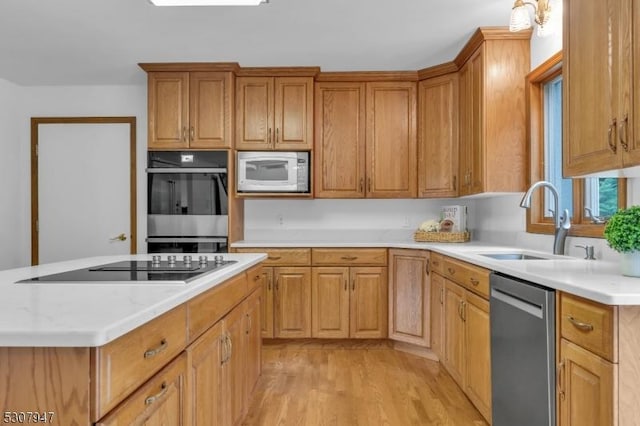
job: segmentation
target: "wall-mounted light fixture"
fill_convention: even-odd
[[[257,6],[263,3],[268,3],[268,0],[149,0],[154,6]]]
[[[550,34],[553,30],[551,27],[550,22],[552,15],[551,0],[535,0],[531,1],[515,0],[515,2],[512,9],[510,21],[510,31],[515,32],[531,28],[532,26],[529,11],[526,6],[532,6],[534,13],[534,19],[537,25],[537,35],[543,37]]]

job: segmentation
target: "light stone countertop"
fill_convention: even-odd
[[[261,254],[224,254],[225,260],[239,261],[218,271],[214,271],[187,283],[155,282],[122,282],[33,284],[29,283],[15,284],[16,281],[36,276],[50,274],[125,260],[150,260],[151,255],[141,255],[96,257],[9,270],[0,271],[0,346],[43,347],[95,347],[104,345],[260,262],[266,258]]]
[[[230,247],[237,248],[319,247],[354,248],[377,247],[416,249],[430,250],[492,270],[554,289],[566,292],[608,305],[640,305],[640,278],[625,277],[620,274],[620,266],[617,262],[598,260],[586,260],[568,256],[553,256],[550,251],[545,252],[476,241],[465,243],[418,243],[406,236],[399,236],[392,233],[373,235],[369,236],[364,233],[350,233],[346,231],[341,233],[332,232],[324,233],[300,234],[299,238],[246,240],[233,243]],[[497,260],[481,255],[485,253],[508,253],[521,252],[550,258],[545,260]]]

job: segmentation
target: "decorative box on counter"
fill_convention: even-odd
[[[465,242],[470,240],[470,234],[467,229],[467,207],[462,205],[453,205],[451,206],[443,206],[441,212],[441,218],[439,223],[432,220],[424,223],[430,225],[427,227],[423,226],[414,233],[414,240],[418,242]],[[432,224],[435,224],[436,229],[432,229]]]

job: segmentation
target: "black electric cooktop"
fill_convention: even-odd
[[[191,263],[186,263],[179,261],[170,264],[167,260],[159,262],[145,261],[124,261],[64,272],[25,279],[16,283],[61,283],[84,282],[90,283],[139,281],[144,282],[161,282],[175,281],[186,283],[195,279],[204,274],[222,269],[237,262],[233,260],[214,261],[210,260],[205,264],[195,261]]]

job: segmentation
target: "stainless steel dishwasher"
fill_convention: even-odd
[[[555,377],[555,303],[554,290],[494,272],[490,279],[490,320],[491,342],[492,392],[492,412],[493,426],[554,426],[556,422]]]

